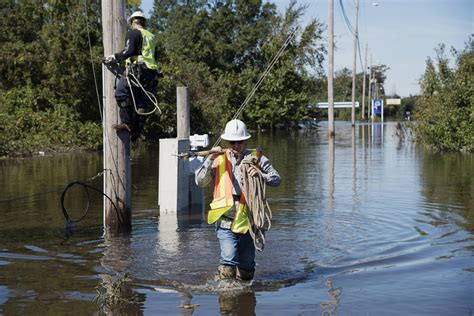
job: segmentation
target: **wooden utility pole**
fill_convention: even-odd
[[[363,82],[362,101],[362,120],[365,120],[365,97],[366,79],[367,62],[367,58],[368,44],[366,44],[365,56],[364,67],[363,78]]]
[[[127,230],[131,228],[131,175],[130,152],[130,134],[124,131],[117,132],[112,126],[120,123],[119,110],[114,95],[114,85],[115,79],[114,75],[103,66],[103,95],[104,101],[103,112],[103,125],[104,177],[104,193],[113,200],[113,205],[105,196],[103,213],[104,219],[104,227],[116,230]],[[102,23],[103,33],[104,55],[108,56],[122,49],[126,29],[125,10],[125,0],[102,0]]]
[[[328,73],[327,77],[328,81],[328,133],[329,137],[333,137],[335,135],[334,120],[334,101],[333,90],[334,68],[334,0],[328,0]]]
[[[371,53],[370,60],[370,64],[369,81],[369,85],[368,90],[369,88],[368,95],[368,101],[367,105],[369,118],[372,118],[371,100],[372,84],[372,71],[373,73],[372,64],[372,55]]]
[[[354,44],[353,61],[352,92],[352,104],[351,119],[352,125],[354,128],[355,124],[355,98],[356,76],[357,55],[358,37],[358,20],[359,4],[359,0],[357,0],[356,3],[356,20],[355,25]]]

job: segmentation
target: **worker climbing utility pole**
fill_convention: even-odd
[[[333,0],[328,0],[328,76],[327,74],[328,82],[328,136],[332,138],[335,134],[334,127],[334,104],[333,89],[334,67],[334,12],[334,4]]]
[[[113,203],[104,197],[104,205],[103,214],[105,227],[114,231],[121,231],[131,229],[131,174],[130,151],[130,134],[124,131],[117,131],[111,126],[120,123],[119,114],[119,108],[116,103],[114,95],[114,87],[115,77],[113,73],[105,70],[103,65],[103,95],[104,101],[103,112],[103,119],[104,183],[104,193],[112,199]],[[102,22],[103,34],[104,56],[108,56],[119,50],[123,47],[123,41],[126,29],[125,10],[125,0],[102,0]]]

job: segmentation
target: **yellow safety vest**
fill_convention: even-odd
[[[143,29],[139,29],[142,36],[142,46],[141,55],[131,57],[126,60],[126,64],[138,62],[139,64],[143,64],[149,69],[155,70],[158,69],[158,65],[154,57],[156,46],[156,42],[155,35],[147,30]]]
[[[211,209],[208,213],[208,223],[211,224],[217,221],[222,216],[229,212],[234,205],[232,174],[232,167],[228,155],[231,155],[230,150],[225,150],[225,152],[216,158],[213,162],[212,168],[215,168],[215,175],[213,201],[209,204]],[[231,230],[236,233],[246,234],[249,229],[245,196],[241,193],[239,204],[236,215],[231,224]],[[261,155],[261,151],[257,150],[251,150],[251,155],[259,159]]]

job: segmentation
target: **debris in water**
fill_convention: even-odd
[[[201,305],[199,304],[183,304],[179,306],[180,308],[187,309],[193,309]]]

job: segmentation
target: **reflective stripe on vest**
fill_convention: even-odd
[[[158,69],[158,65],[154,57],[156,46],[156,42],[155,35],[147,30],[143,29],[138,29],[142,36],[142,46],[141,55],[131,57],[127,59],[126,63],[134,62],[136,60],[140,64],[144,64],[149,69],[156,70]]]
[[[215,222],[223,215],[224,215],[230,211],[234,205],[233,193],[232,168],[229,157],[230,151],[226,150],[224,153],[214,160],[213,165],[215,169],[214,194],[212,203],[210,205],[211,209],[208,213],[208,223],[211,224]],[[236,233],[246,234],[249,228],[248,219],[246,209],[246,201],[244,195],[241,194],[238,208],[236,212],[236,215],[231,225],[231,230]],[[251,155],[258,158],[261,156],[261,151],[257,150],[251,150]]]

